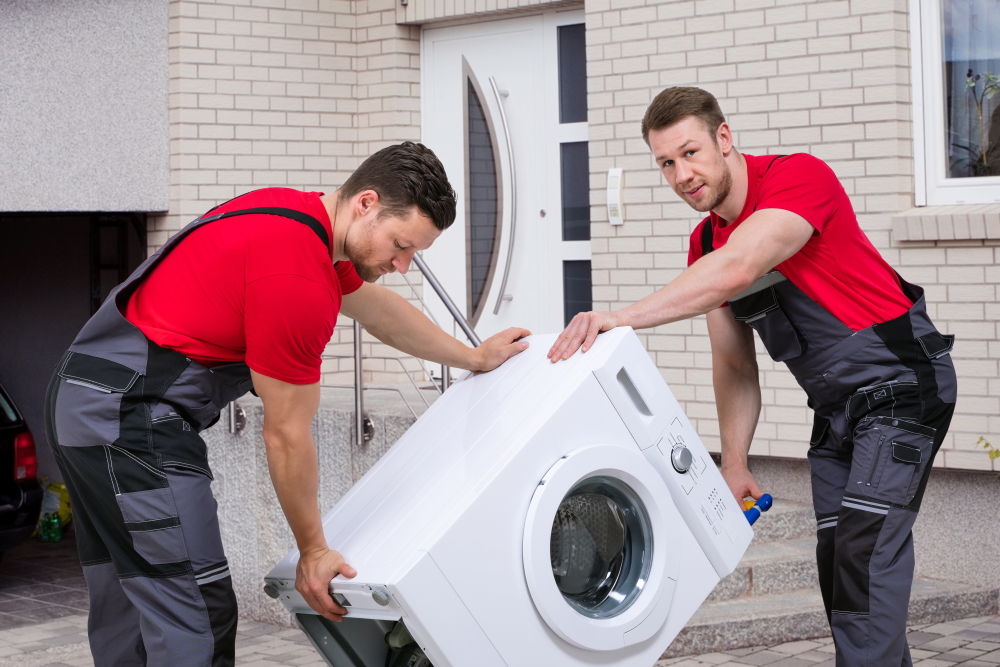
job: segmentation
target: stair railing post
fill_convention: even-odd
[[[354,342],[355,400],[355,431],[356,445],[361,446],[365,445],[365,421],[363,391],[362,344],[362,326],[356,319],[353,324]]]

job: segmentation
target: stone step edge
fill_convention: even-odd
[[[774,505],[770,511],[762,515],[754,527],[755,532],[754,543],[758,544],[791,539],[801,538],[815,535],[816,530],[815,515],[811,506],[784,500],[779,498],[774,500]]]
[[[733,573],[721,580],[704,604],[712,604],[748,596],[761,596],[791,591],[810,586],[816,581],[816,541],[814,537],[785,540],[779,542],[752,544],[749,548]]]
[[[786,642],[830,636],[829,626],[823,608],[812,608],[798,610],[785,609],[769,613],[765,611],[746,614],[741,618],[738,607],[725,620],[696,620],[682,630],[660,658],[664,659],[757,646],[775,645]],[[945,622],[965,618],[998,614],[999,588],[968,587],[946,592],[915,593],[910,602],[907,623],[911,625]],[[745,598],[759,605],[766,602],[767,596]],[[731,600],[729,607],[737,607]]]

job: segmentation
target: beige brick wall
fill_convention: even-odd
[[[996,331],[997,248],[990,210],[978,235],[975,211],[948,210],[948,222],[912,223],[913,176],[907,0],[586,0],[595,308],[615,308],[638,299],[667,283],[685,267],[689,233],[700,217],[675,197],[657,172],[638,131],[644,107],[659,90],[670,85],[698,85],[716,93],[735,131],[738,148],[754,154],[807,151],[827,161],[844,182],[863,228],[894,268],[927,289],[930,311],[943,330],[960,336],[954,355],[961,379],[958,412],[938,464],[962,468],[990,468],[990,461],[976,443],[981,434],[1000,444],[1000,347]],[[170,22],[171,201],[169,214],[151,220],[151,247],[214,204],[254,188],[275,185],[331,191],[374,149],[420,135],[419,24],[487,19],[513,12],[530,12],[569,4],[537,0],[310,0],[172,0]],[[645,343],[710,447],[719,447],[709,348],[703,317],[642,333]],[[752,452],[772,456],[804,457],[811,421],[804,396],[786,369],[760,354],[764,407]],[[605,172],[611,166],[625,169],[625,226],[609,227],[604,207]],[[369,382],[401,382],[395,362],[370,361],[366,368]],[[324,364],[325,382],[350,383],[352,362],[331,359]],[[337,330],[328,352],[350,355],[352,335],[347,327]],[[384,345],[370,344],[372,355],[391,353]],[[397,276],[390,283],[409,297],[409,290]]]
[[[908,22],[906,0],[833,0],[797,2],[774,0],[698,0],[691,2],[622,2],[618,0],[588,0],[587,5],[595,308],[616,309],[663,286],[685,268],[689,233],[701,218],[673,194],[657,171],[638,130],[645,106],[660,89],[674,85],[698,85],[719,97],[740,149],[754,154],[809,152],[827,161],[841,179],[854,204],[861,225],[885,257],[905,278],[926,287],[931,314],[942,330],[960,337],[953,356],[958,369],[960,396],[956,416],[937,465],[989,470],[990,460],[976,443],[981,434],[1000,442],[1000,383],[997,332],[995,249],[985,235],[916,244],[892,240],[893,216],[914,206]],[[651,353],[710,447],[718,450],[718,430],[711,379],[711,361],[704,317],[664,326],[642,335]],[[784,366],[771,361],[757,341],[764,405],[752,450],[753,454],[804,458],[812,421],[803,393]],[[603,187],[607,168],[625,168],[625,225],[617,228],[607,225]],[[948,211],[959,221],[962,211]]]
[[[328,192],[335,190],[367,155],[391,143],[419,137],[419,28],[396,25],[395,0],[235,0],[228,2],[173,0],[170,5],[170,92],[171,180],[169,213],[151,218],[148,241],[152,252],[174,232],[216,204],[257,188],[277,186]],[[365,381],[372,383],[405,382],[397,362],[372,359],[365,361]],[[323,364],[323,383],[346,384],[353,383],[353,360],[330,359]],[[351,321],[343,316],[326,353],[353,356]],[[368,356],[399,356],[396,352],[368,336],[365,351]],[[412,300],[412,292],[398,276],[385,282]],[[406,368],[415,372],[421,368],[414,359],[405,359]],[[418,271],[411,278],[419,290],[422,282]]]
[[[170,4],[170,69],[171,189],[169,213],[153,220],[148,242],[153,249],[162,244],[171,233],[216,204],[253,189],[270,186],[283,186],[328,191],[343,181],[356,164],[355,143],[357,138],[354,59],[358,50],[353,37],[356,20],[350,1],[286,0],[223,3],[189,0],[173,0]]]

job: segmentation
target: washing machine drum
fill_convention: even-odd
[[[641,641],[655,634],[665,620],[679,560],[670,552],[669,535],[676,516],[672,507],[659,506],[670,495],[660,477],[640,454],[618,446],[593,446],[577,450],[555,464],[536,489],[526,523],[523,556],[527,583],[537,609],[551,629],[568,642],[592,650],[610,650]]]
[[[585,479],[574,487],[558,507],[551,531],[550,552],[552,571],[557,587],[569,604],[583,614],[592,618],[608,618],[624,612],[634,601],[641,590],[636,583],[648,580],[652,539],[648,516],[642,502],[631,488],[615,477],[599,476]]]

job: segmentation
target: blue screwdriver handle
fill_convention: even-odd
[[[760,499],[757,500],[754,506],[744,512],[749,524],[753,525],[760,516],[762,512],[765,512],[770,509],[773,503],[772,497],[768,494],[763,494]]]

